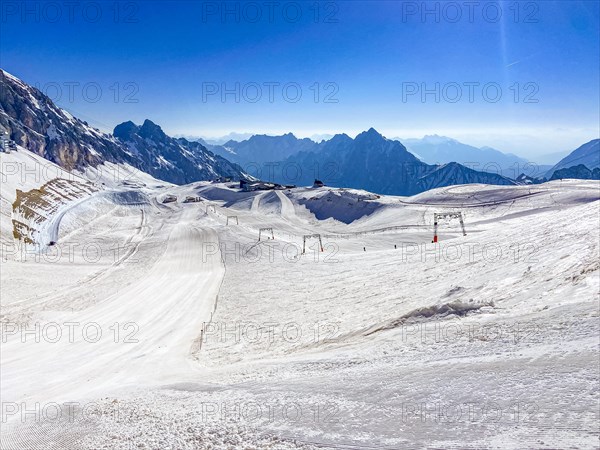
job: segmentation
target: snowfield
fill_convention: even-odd
[[[353,189],[301,188],[279,191],[240,192],[234,183],[199,183],[176,187],[124,167],[116,178],[95,169],[85,174],[55,174],[49,179],[26,180],[20,168],[38,160],[24,149],[2,157],[1,353],[2,449],[219,449],[598,448],[600,433],[599,299],[600,279],[600,182],[567,180],[532,186],[455,185],[408,197],[381,196]],[[74,178],[95,188],[66,201],[47,198],[53,212],[37,224],[41,241],[27,245],[12,238],[16,189],[27,193],[52,180]],[[457,221],[439,223],[439,243],[433,244],[433,212],[462,211],[468,236],[463,236]],[[201,202],[184,203],[186,196],[200,196]],[[177,195],[177,202],[161,203],[166,195]]]

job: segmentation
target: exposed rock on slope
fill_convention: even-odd
[[[115,136],[101,132],[56,106],[45,94],[0,69],[0,124],[18,144],[69,170],[95,167],[105,162],[125,163],[163,180],[180,184],[223,177],[239,178],[243,176],[241,168],[221,157],[216,156],[199,143],[168,137],[159,126],[148,120],[140,127],[129,121],[115,128]]]

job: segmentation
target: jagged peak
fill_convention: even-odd
[[[137,134],[139,132],[139,128],[136,124],[131,121],[126,121],[116,126],[113,131],[113,135],[118,138],[125,140],[129,140],[133,134]]]
[[[352,140],[352,138],[348,135],[345,133],[337,133],[339,134],[335,134],[329,141],[333,141],[334,139],[339,140]]]
[[[334,146],[347,144],[352,142],[353,140],[351,137],[344,133],[334,135],[331,139],[324,141],[323,141],[319,144],[318,145],[329,147],[330,146]]]
[[[144,138],[157,139],[163,139],[167,137],[161,127],[148,119],[146,119],[141,126],[136,125],[133,121],[126,121],[116,126],[113,132],[114,136],[127,140],[131,138],[134,133]]]
[[[145,138],[156,139],[164,139],[168,136],[164,132],[161,127],[150,120],[146,118],[139,131],[139,135]]]
[[[365,131],[360,133],[356,136],[355,140],[372,139],[381,139],[381,140],[385,139],[385,137],[372,127]]]
[[[162,131],[161,127],[149,119],[145,119],[143,123],[141,128],[144,129],[156,129]]]

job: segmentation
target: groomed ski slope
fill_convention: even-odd
[[[58,243],[41,253],[25,253],[17,246],[3,248],[2,277],[2,448],[60,449],[349,448],[592,448],[598,447],[599,365],[599,183],[566,179],[533,187],[453,186],[407,198],[381,197],[355,190],[297,188],[289,191],[243,193],[225,184],[199,183],[182,187],[162,186],[147,180],[142,186],[107,184],[90,198],[65,210],[58,231]],[[440,244],[431,244],[433,212],[463,211],[468,235],[463,237],[457,223],[440,224]],[[321,233],[324,252],[309,239],[305,256],[299,254],[303,235]],[[276,240],[257,241],[259,228],[273,227]],[[177,203],[160,203],[167,193],[179,196]],[[187,195],[201,196],[201,203],[181,203]],[[79,323],[71,340],[67,323]],[[103,335],[94,342],[97,328]]]

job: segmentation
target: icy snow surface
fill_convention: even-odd
[[[489,448],[597,448],[599,392],[599,182],[566,180],[535,186],[452,186],[409,197],[378,196],[361,191],[323,188],[243,193],[232,184],[200,183],[178,187],[142,175],[116,180],[90,172],[98,191],[62,210],[56,244],[40,252],[24,253],[20,244],[10,240],[10,210],[3,209],[1,394],[3,404],[2,449],[94,449]],[[16,191],[38,188],[40,183],[17,179],[3,163],[2,205],[10,206]],[[462,211],[468,235],[453,221],[439,223],[439,243],[433,245],[433,212]],[[275,239],[257,239],[260,228],[273,228]],[[314,236],[306,240],[306,254],[301,254],[304,235],[321,234],[323,252]],[[179,201],[163,205],[156,198],[176,195]],[[186,196],[202,197],[200,202],[182,203]],[[27,153],[12,158],[31,159]]]

